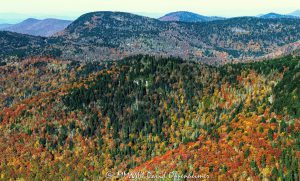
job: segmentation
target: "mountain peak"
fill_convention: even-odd
[[[41,21],[41,20],[33,18],[29,18],[25,20],[20,23],[30,23],[37,22]]]
[[[284,15],[272,12],[271,13],[265,14],[260,16],[260,18],[271,19],[286,18],[290,18],[293,19],[298,18],[298,17],[290,15]]]
[[[115,11],[95,11],[97,12],[92,12],[81,15],[78,19],[73,22],[85,20],[91,20],[91,18],[96,18],[94,17],[102,18],[106,18],[117,19],[117,20],[122,17],[125,18],[131,18],[133,17],[138,18],[138,17],[142,18],[151,19],[151,18],[138,15],[133,14],[131,13]]]
[[[50,18],[48,19],[41,20],[33,18],[29,18],[17,24],[9,26],[5,28],[2,29],[4,30],[18,33],[25,34],[39,36],[50,36],[66,28],[71,22],[71,21],[55,19]]]
[[[202,16],[204,15],[202,15],[188,11],[175,11],[177,12],[172,12],[165,14],[168,15],[180,15],[178,16],[187,15]]]
[[[216,20],[223,19],[225,18],[217,17],[212,17],[200,15],[192,12],[184,11],[178,11],[176,12],[172,12],[167,14],[160,18],[159,19],[159,20],[164,21],[174,21],[191,22],[204,22]]]
[[[83,33],[90,32],[96,28],[100,27],[106,29],[116,29],[119,27],[125,27],[129,25],[127,24],[131,24],[132,26],[141,24],[142,23],[147,23],[150,25],[156,21],[158,21],[158,20],[147,17],[137,15],[129,13],[122,12],[102,11],[97,11],[99,12],[95,12],[87,13],[81,16],[74,21],[65,31],[70,32],[68,33],[81,32]]]

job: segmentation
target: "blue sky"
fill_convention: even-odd
[[[26,16],[39,17],[43,18],[49,16],[60,18],[64,17],[68,19],[75,18],[84,13],[94,11],[122,11],[148,15],[152,17],[156,17],[169,12],[181,10],[191,11],[197,13],[205,15],[223,16],[227,17],[242,16],[253,16],[270,12],[275,12],[285,14],[290,13],[293,11],[300,9],[300,0],[1,0],[0,5],[0,19],[5,19],[10,18],[8,14],[17,13],[16,18]]]

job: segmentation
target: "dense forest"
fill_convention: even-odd
[[[0,67],[0,179],[51,180],[87,180],[105,179],[106,172],[129,171],[150,171],[158,174],[175,171],[181,174],[207,174],[211,180],[244,180],[248,179],[289,180],[299,180],[300,134],[300,57],[288,56],[278,59],[250,63],[228,64],[216,67],[172,57],[168,58],[160,58],[143,55],[136,55],[116,62],[112,61],[88,63],[73,61],[63,61],[46,58],[28,59],[18,63],[2,63]]]
[[[10,32],[0,31],[0,57],[1,61],[9,62],[37,56],[47,56],[64,60],[91,61],[95,61],[118,60],[139,54],[165,57],[174,56],[184,59],[201,61],[210,64],[221,64],[239,61],[243,62],[248,61],[259,60],[266,57],[276,57],[289,54],[295,49],[299,49],[300,31],[300,19],[296,18],[281,18],[269,19],[254,17],[241,17],[224,19],[206,22],[198,22],[190,23],[186,22],[162,21],[155,19],[128,13],[118,12],[101,11],[84,14],[78,18],[62,31],[50,37],[44,37],[32,36]]]

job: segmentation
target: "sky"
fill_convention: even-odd
[[[255,16],[259,14],[265,14],[270,12],[274,12],[283,14],[287,14],[299,9],[300,11],[300,0],[0,0],[0,20],[7,19],[17,19],[24,16],[39,17],[43,18],[48,16],[60,18],[71,19],[77,18],[79,15],[93,11],[122,11],[145,15],[155,18],[169,12],[184,10],[185,11],[190,11],[204,15],[215,16],[233,17],[238,16]]]

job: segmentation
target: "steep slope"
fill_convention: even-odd
[[[300,154],[298,146],[299,142],[291,141],[299,139],[298,133],[300,125],[298,121],[291,123],[274,119],[266,121],[262,120],[266,118],[258,115],[247,117],[241,115],[233,122],[221,124],[214,134],[219,136],[208,135],[210,136],[200,136],[197,141],[188,143],[188,144],[179,146],[179,148],[169,151],[163,155],[155,157],[149,161],[129,172],[133,175],[136,173],[145,173],[143,178],[147,178],[149,174],[161,176],[164,178],[181,179],[187,178],[191,179],[224,180],[233,180],[246,179],[261,180],[265,179],[272,180],[299,180],[299,158]],[[134,176],[126,176],[129,178]]]
[[[147,178],[147,173],[155,174],[166,178],[172,178],[183,179],[185,175],[188,178],[197,178],[213,180],[235,180],[251,178],[255,180],[269,179],[270,180],[299,180],[300,149],[299,144],[299,134],[300,124],[299,113],[300,107],[298,103],[300,94],[299,89],[299,75],[298,77],[300,61],[291,57],[287,57],[279,60],[263,62],[264,63],[228,65],[231,71],[236,73],[241,68],[246,71],[251,71],[252,73],[241,77],[237,76],[238,83],[247,87],[247,81],[251,81],[251,87],[255,89],[261,85],[261,73],[267,75],[272,71],[280,71],[285,72],[283,78],[276,86],[273,90],[274,96],[270,97],[266,106],[256,105],[256,110],[245,108],[245,101],[239,109],[240,111],[235,118],[225,119],[212,127],[204,127],[205,133],[199,137],[197,141],[182,145],[175,149],[154,158],[129,172],[134,175],[134,173],[145,173],[143,177]],[[294,116],[298,119],[288,119],[287,115]],[[276,115],[273,111],[273,107],[276,113],[282,113],[282,116]],[[230,91],[226,91],[227,96],[231,96]],[[129,173],[127,178],[133,177]],[[254,97],[250,101],[256,101]],[[265,91],[260,91],[260,93],[265,93]],[[269,103],[274,106],[269,107]],[[275,104],[271,103],[275,100]]]
[[[0,82],[3,87],[0,93],[0,166],[2,179],[23,179],[28,180],[37,179],[58,180],[63,179],[100,180],[109,179],[107,173],[112,173],[114,177],[122,178],[117,171],[159,171],[168,173],[174,171],[180,174],[204,174],[213,179],[229,180],[273,178],[278,176],[295,181],[299,174],[299,137],[300,121],[298,113],[294,111],[295,107],[288,104],[279,104],[273,103],[282,98],[298,103],[300,96],[297,85],[299,70],[300,58],[289,56],[281,59],[247,64],[231,64],[219,67],[213,67],[190,61],[186,61],[176,58],[156,58],[148,56],[135,56],[116,62],[86,63],[63,61],[41,58],[26,60],[19,63],[11,63],[0,67]],[[277,91],[286,86],[286,92]],[[291,77],[296,77],[288,82]]]
[[[160,21],[173,21],[190,22],[205,22],[217,20],[223,20],[226,18],[219,17],[215,17],[205,16],[190,12],[182,11],[177,11],[179,12],[175,12],[169,13],[167,14],[162,17],[159,18]]]
[[[4,30],[14,32],[31,35],[38,36],[43,36],[47,37],[52,35],[58,32],[64,30],[70,23],[71,25],[71,21],[55,19],[47,19],[41,20],[30,18],[29,18],[20,23],[13,25],[3,29]]]

